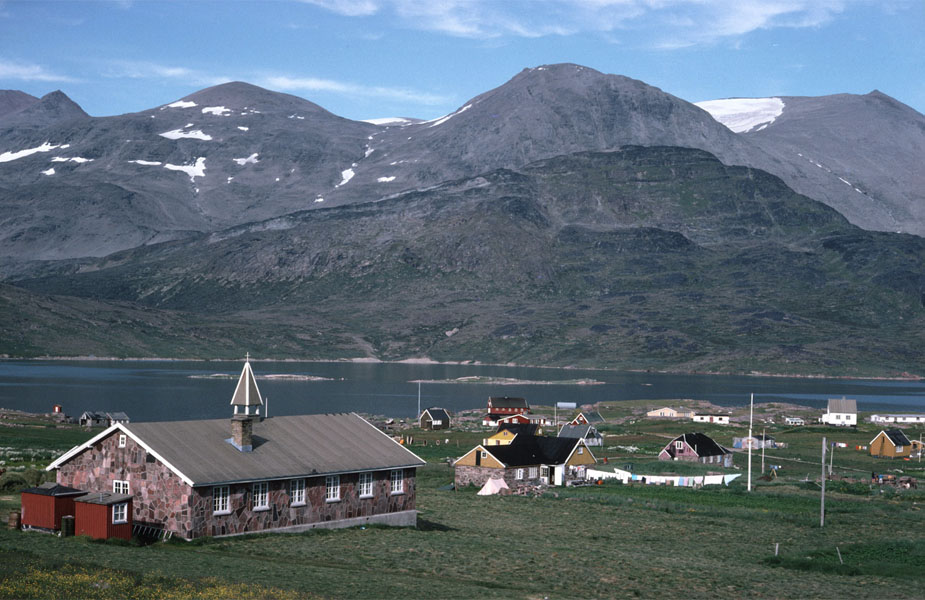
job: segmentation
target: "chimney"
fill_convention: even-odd
[[[248,452],[252,451],[252,437],[253,421],[250,415],[237,414],[232,417],[231,426],[232,436],[230,442],[239,450],[243,452]]]

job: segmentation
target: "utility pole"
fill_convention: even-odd
[[[826,478],[825,465],[826,443],[826,438],[822,437],[822,455],[821,460],[822,468],[821,495],[820,518],[820,527],[824,527],[825,521],[825,494]]]
[[[761,470],[763,476],[765,473],[765,457],[766,435],[766,428],[763,428],[762,439],[762,443],[761,466]]]
[[[751,475],[752,465],[752,447],[754,440],[752,433],[753,407],[754,394],[752,392],[750,403],[750,416],[748,436],[748,460],[747,462],[748,466],[747,489],[750,492],[752,488],[752,479]]]
[[[418,381],[418,394],[417,413],[417,417],[420,418],[421,412],[421,381]]]
[[[831,443],[830,456],[830,460],[828,472],[829,476],[833,475],[832,474],[834,455],[834,450],[836,446],[836,445],[835,441]]]

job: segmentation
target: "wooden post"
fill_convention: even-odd
[[[824,527],[825,521],[825,496],[826,474],[825,456],[826,452],[826,439],[825,435],[822,439],[822,457],[821,461],[822,467],[821,477],[822,475],[821,488],[820,522],[820,528]]]
[[[831,445],[830,454],[830,460],[828,472],[830,477],[832,474],[832,469],[833,465],[834,455],[835,442],[834,441]]]
[[[841,566],[842,565],[844,564],[843,561],[839,548],[836,545],[836,549]]]
[[[778,556],[779,552],[779,543],[775,543],[775,556]]]
[[[763,432],[761,463],[761,470],[763,476],[765,472],[765,457],[766,435],[766,428],[763,428]]]
[[[747,491],[751,491],[752,487],[751,480],[752,454],[753,436],[752,432],[753,404],[754,394],[752,393],[750,397],[750,417],[748,435],[748,459],[747,464],[748,468],[747,487]]]

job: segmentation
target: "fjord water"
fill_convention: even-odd
[[[710,401],[721,406],[740,406],[748,403],[750,393],[755,393],[756,402],[784,401],[823,409],[827,398],[846,396],[858,399],[859,411],[925,412],[925,381],[862,380],[677,374],[472,365],[324,362],[252,362],[257,377],[282,374],[327,378],[321,381],[258,379],[261,394],[267,399],[269,416],[353,411],[399,418],[414,417],[417,409],[418,380],[447,380],[474,376],[550,382],[588,379],[604,382],[600,385],[524,385],[425,383],[421,386],[421,407],[438,406],[454,411],[484,407],[488,396],[522,396],[535,405],[552,405],[558,401],[575,402],[579,405],[604,401],[693,399]],[[49,412],[59,403],[69,415],[77,417],[84,411],[125,411],[133,421],[151,421],[220,418],[230,415],[230,402],[242,362],[148,361],[0,361],[0,407],[35,412]],[[213,378],[214,374],[225,374],[228,378]]]

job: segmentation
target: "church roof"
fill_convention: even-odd
[[[262,406],[263,402],[257,385],[255,376],[248,360],[244,365],[230,404],[236,406]]]

